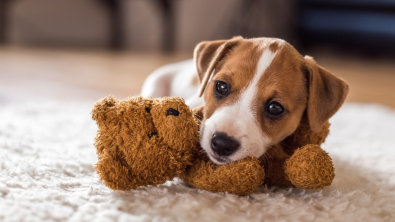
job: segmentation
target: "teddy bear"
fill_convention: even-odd
[[[157,98],[133,97],[118,101],[110,96],[97,101],[92,110],[92,119],[96,121],[98,128],[95,144],[97,149],[98,161],[95,167],[100,178],[106,186],[114,190],[127,190],[150,185],[156,186],[176,177],[180,178],[186,183],[194,187],[214,192],[227,192],[239,195],[247,195],[253,193],[263,184],[270,186],[289,187],[296,187],[306,189],[321,189],[330,185],[334,177],[334,168],[331,158],[320,146],[324,141],[329,132],[329,123],[327,122],[319,133],[314,133],[306,123],[307,119],[303,118],[297,130],[283,141],[269,149],[266,154],[259,158],[250,157],[223,165],[217,165],[213,163],[199,145],[199,124],[202,118],[202,107],[191,110],[182,98],[172,97]]]

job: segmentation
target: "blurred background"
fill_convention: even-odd
[[[0,0],[0,104],[18,101],[52,99],[62,101],[72,101],[95,100],[110,94],[120,98],[138,94],[145,78],[155,69],[165,64],[191,58],[194,46],[199,42],[205,40],[227,39],[237,35],[245,37],[276,37],[284,39],[293,45],[303,54],[312,55],[318,63],[349,83],[351,90],[347,101],[382,104],[395,107],[395,0]]]

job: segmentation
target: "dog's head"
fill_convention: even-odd
[[[260,157],[272,146],[278,143],[293,133],[298,126],[304,113],[306,112],[311,129],[316,132],[320,130],[323,125],[342,105],[348,93],[348,85],[342,80],[321,67],[309,56],[302,57],[290,44],[282,40],[273,38],[264,38],[244,39],[239,36],[228,40],[209,41],[198,43],[193,54],[201,86],[200,95],[204,95],[205,104],[204,113],[204,118],[201,125],[200,138],[201,145],[214,163],[221,164],[242,159],[248,156]]]

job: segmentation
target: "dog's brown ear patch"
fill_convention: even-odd
[[[329,118],[336,113],[341,106],[344,102],[346,98],[349,91],[348,84],[342,79],[335,76],[325,69],[320,66],[309,56],[305,56],[306,66],[308,71],[309,93],[309,97],[307,105],[307,113],[309,121],[309,125],[314,132],[318,132]]]
[[[280,47],[279,43],[277,41],[275,42],[270,44],[269,49],[272,53],[278,52],[277,51]]]
[[[242,39],[242,37],[235,37],[229,40],[205,41],[200,43],[195,47],[194,52],[194,61],[197,69],[199,80],[201,84],[201,88],[199,94],[200,97],[203,93],[214,69],[218,62],[222,60],[225,56],[231,53],[231,48],[235,45],[237,41]]]

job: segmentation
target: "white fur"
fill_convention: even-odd
[[[174,96],[183,98],[190,107],[196,107],[204,104],[204,99],[198,96],[199,86],[193,86],[192,83],[194,79],[197,74],[196,67],[192,59],[180,62],[171,64],[161,67],[148,76],[143,85],[141,92],[141,96],[161,97],[168,96]]]
[[[234,161],[242,159],[249,156],[259,157],[265,153],[271,141],[262,129],[257,119],[257,113],[254,111],[253,102],[257,94],[259,80],[261,79],[266,69],[272,62],[276,54],[265,48],[258,62],[255,75],[236,103],[231,105],[222,107],[214,112],[214,113],[210,118],[205,121],[204,132],[201,138],[201,144],[203,148],[209,155],[212,161],[218,164],[222,164],[212,157],[213,154],[211,146],[211,141],[212,135],[216,132],[225,132],[228,136],[232,136],[241,143],[240,148],[232,156],[228,157],[228,161]]]

